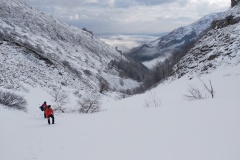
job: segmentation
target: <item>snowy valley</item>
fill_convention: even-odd
[[[156,65],[158,61],[164,61],[164,59],[171,57],[171,55],[177,54],[182,50],[186,50],[186,48],[190,46],[206,32],[210,28],[212,21],[218,17],[221,13],[213,13],[208,15],[207,15],[190,25],[178,28],[167,34],[148,43],[141,44],[141,45],[132,49],[128,54],[135,59],[140,61],[149,68],[151,68],[155,65]]]
[[[110,62],[120,60],[132,62],[123,55],[112,48],[90,33],[67,25],[38,11],[20,0],[1,0],[0,8],[0,91],[8,91],[24,96],[27,102],[27,108],[25,112],[13,109],[0,104],[0,160],[41,160],[45,159],[62,160],[161,160],[240,160],[240,154],[240,46],[239,42],[240,28],[240,6],[236,6],[218,16],[214,19],[210,29],[173,68],[170,75],[144,93],[129,96],[119,91],[123,89],[130,89],[139,86],[141,82],[133,79],[121,77],[119,69],[112,66]],[[65,112],[55,111],[55,124],[48,124],[39,107],[45,100],[56,110],[57,104],[53,97],[60,91],[68,95],[68,102],[64,105]],[[79,113],[79,102],[85,98],[94,99],[99,99],[100,112],[89,114]],[[191,88],[195,88],[202,95],[201,99],[194,98],[189,99]],[[99,83],[102,81],[107,82],[112,89],[101,93]],[[214,97],[208,91],[211,85]],[[33,20],[37,23],[28,23]],[[20,24],[19,19],[24,20]]]

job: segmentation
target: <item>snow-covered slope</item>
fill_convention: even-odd
[[[55,113],[55,125],[49,125],[38,107],[43,99],[52,102],[47,87],[54,85],[51,77],[55,77],[55,84],[59,83],[58,78],[67,78],[67,85],[62,86],[66,90],[74,90],[74,80],[69,80],[75,77],[64,69],[62,65],[52,65],[56,63],[45,59],[40,55],[33,53],[26,48],[7,41],[2,41],[0,46],[1,52],[1,75],[1,89],[11,88],[25,96],[29,104],[26,112],[12,110],[0,105],[0,160],[35,160],[51,159],[64,160],[68,159],[75,160],[158,160],[240,160],[240,98],[240,67],[239,58],[240,48],[238,43],[239,31],[239,22],[222,25],[223,19],[229,21],[229,13],[234,21],[239,18],[239,8],[234,8],[223,14],[216,22],[213,30],[209,31],[191,51],[183,59],[178,65],[172,78],[167,80],[148,92],[117,101],[108,97],[102,97],[102,108],[107,111],[88,115],[63,113]],[[185,100],[184,95],[189,94],[188,89],[192,85],[196,86],[205,95],[205,99],[191,101]],[[214,92],[214,98],[209,97],[201,81],[206,82],[211,81]],[[212,66],[203,71],[200,66],[208,64],[212,61]],[[186,67],[192,64],[198,64],[191,67]],[[198,56],[194,54],[201,50]],[[213,53],[219,53],[216,57]],[[86,82],[81,84],[85,87]],[[41,88],[46,85],[45,89]]]
[[[240,50],[239,52],[240,46],[239,42],[240,40],[240,6],[236,6],[223,13],[219,18],[214,21],[212,25],[212,29],[199,40],[195,47],[191,49],[187,55],[174,67],[174,77],[178,78],[186,74],[190,78],[203,74],[210,73],[215,69],[221,66],[232,66],[240,64]]]
[[[97,38],[90,33],[77,28],[71,27],[37,10],[20,0],[1,0],[0,3],[0,64],[1,68],[0,81],[0,87],[15,90],[28,92],[32,88],[40,87],[45,90],[50,94],[60,88],[69,95],[73,95],[78,92],[77,97],[82,96],[91,97],[91,95],[98,96],[99,90],[99,85],[100,81],[107,82],[112,89],[124,89],[136,86],[138,83],[129,79],[122,79],[118,76],[118,72],[114,68],[110,69],[108,65],[111,60],[126,60],[126,58],[114,49]],[[120,79],[124,82],[120,84]]]
[[[240,105],[240,101],[239,97],[240,93],[240,65],[232,67],[220,67],[211,74],[201,76],[201,79],[206,82],[211,79],[215,93],[215,98],[193,101],[185,101],[183,95],[187,93],[188,86],[193,84],[200,88],[203,88],[202,84],[196,77],[191,80],[184,77],[173,82],[161,84],[153,90],[144,94],[132,97],[119,101],[104,101],[103,106],[107,111],[88,115],[72,114],[55,114],[56,124],[52,125],[48,125],[37,105],[35,95],[46,96],[42,92],[31,95],[28,95],[29,103],[28,113],[4,109],[0,104],[0,160],[13,160],[15,159],[28,160],[38,159],[36,160],[51,159],[64,160],[68,159],[75,160],[153,160],[231,160],[238,160],[240,157]],[[146,108],[146,102],[155,102],[159,101],[159,107],[152,107]]]
[[[196,39],[207,29],[211,26],[211,22],[215,19],[221,14],[219,13],[214,13],[206,16],[202,18],[196,22],[188,26],[182,27],[179,28],[174,30],[168,34],[153,41],[149,43],[145,44],[133,49],[129,54],[133,58],[143,62],[149,61],[147,62],[145,66],[152,67],[147,65],[149,63],[152,65],[154,65],[157,59],[161,61],[163,59],[174,53],[178,50],[184,49],[191,42]],[[153,62],[149,62],[150,60]]]

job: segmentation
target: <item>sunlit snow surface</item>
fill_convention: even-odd
[[[225,159],[238,160],[240,156],[240,101],[239,97],[240,93],[240,65],[233,67],[221,67],[212,73],[201,77],[201,80],[208,84],[208,80],[211,80],[215,93],[215,99],[209,98],[203,100],[189,101],[184,100],[184,94],[188,94],[187,89],[189,85],[194,85],[200,88],[204,88],[202,83],[198,78],[188,79],[187,76],[172,82],[165,82],[149,92],[118,101],[106,99],[102,99],[102,106],[106,111],[85,115],[76,113],[74,114],[55,114],[56,120],[56,124],[52,125],[47,125],[47,120],[43,118],[43,114],[38,107],[44,99],[47,100],[47,95],[37,89],[26,97],[29,101],[28,112],[26,113],[19,111],[5,109],[1,105],[0,114],[0,159],[5,160],[20,159],[18,160],[49,159],[65,160],[68,159],[77,160],[81,159],[86,160],[144,160],[148,159],[155,160],[163,159],[168,160],[177,160],[181,159],[188,160],[227,160]],[[152,99],[152,97],[162,102],[159,106],[146,108],[146,101]]]

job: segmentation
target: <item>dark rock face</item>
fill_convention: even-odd
[[[233,25],[240,22],[240,16],[238,15],[236,15],[232,13],[227,16],[223,17],[212,22],[211,27],[213,29],[217,29],[224,28],[228,26]],[[231,0],[231,7],[234,7],[238,5],[240,4],[240,0]],[[238,6],[237,10],[240,7]]]
[[[225,19],[216,20],[212,22],[211,27],[212,29],[217,28],[217,29],[226,27],[230,25],[235,25],[233,24],[239,23],[240,19],[240,17],[235,17],[232,15],[230,15],[224,18]]]
[[[233,7],[239,3],[240,1],[240,0],[231,0],[231,7]]]

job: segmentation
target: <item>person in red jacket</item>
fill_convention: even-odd
[[[46,112],[46,118],[48,118],[48,123],[50,126],[50,116],[52,119],[52,124],[54,124],[54,113],[51,107],[51,105],[48,105],[48,106],[45,112]]]

